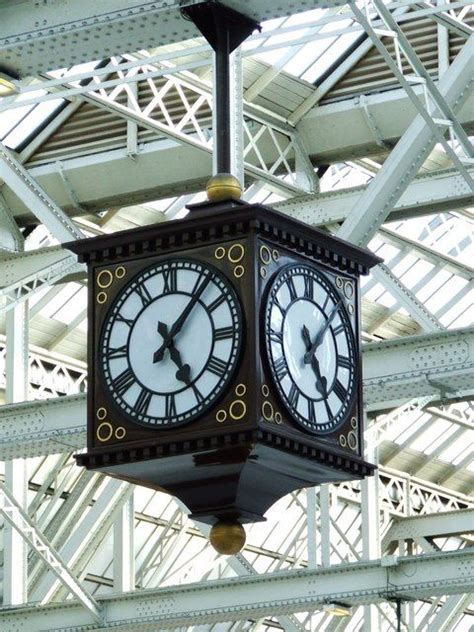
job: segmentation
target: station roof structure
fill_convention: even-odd
[[[85,446],[87,287],[85,269],[62,243],[185,217],[187,204],[205,199],[205,184],[212,172],[213,52],[191,23],[181,18],[178,1],[101,3],[99,15],[94,1],[29,3],[0,1],[0,73],[12,80],[15,91],[0,99],[0,403],[0,456],[2,463],[3,566],[0,623],[7,630],[79,629],[282,630],[395,630],[398,598],[407,629],[468,631],[473,624],[472,581],[463,570],[472,555],[474,465],[472,455],[474,372],[474,154],[471,141],[474,128],[474,13],[470,2],[399,2],[227,1],[223,3],[261,22],[262,31],[249,37],[233,58],[233,131],[235,171],[245,184],[244,200],[270,204],[285,213],[368,248],[385,260],[362,283],[364,396],[367,412],[367,453],[379,463],[379,475],[368,482],[324,486],[285,497],[269,511],[267,523],[251,526],[243,553],[221,559],[209,546],[200,526],[191,522],[175,499],[77,468],[71,454]],[[8,525],[14,509],[24,534],[17,542]],[[351,616],[336,617],[333,601],[348,607]],[[19,558],[6,551],[16,541]]]

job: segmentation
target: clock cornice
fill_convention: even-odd
[[[212,203],[206,202],[190,206],[191,214],[185,218],[105,235],[66,243],[65,247],[77,254],[80,262],[89,264],[108,263],[138,256],[166,254],[171,251],[177,252],[179,248],[187,248],[235,238],[253,233],[291,251],[305,255],[313,260],[356,275],[367,274],[368,270],[382,260],[378,257],[367,251],[264,205],[258,204],[250,204],[240,201]]]

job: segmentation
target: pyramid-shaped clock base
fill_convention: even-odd
[[[321,442],[301,443],[280,433],[261,430],[238,432],[201,440],[131,448],[126,448],[81,454],[75,457],[79,465],[125,480],[175,495],[187,506],[193,519],[210,524],[223,519],[235,519],[244,523],[264,520],[264,514],[278,499],[296,489],[330,482],[334,483],[362,478],[372,473],[375,466]]]

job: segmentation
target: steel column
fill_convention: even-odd
[[[118,592],[127,592],[135,589],[135,574],[134,567],[135,563],[134,546],[134,501],[133,490],[128,500],[126,500],[119,511],[114,523],[114,544],[113,567],[114,590]]]
[[[6,402],[11,403],[19,402],[28,398],[28,302],[26,301],[7,314],[6,323]],[[3,603],[9,605],[19,605],[27,602],[27,545],[19,530],[7,523],[4,530],[4,548]],[[26,509],[27,501],[26,497],[28,480],[26,462],[23,458],[5,461],[5,485],[7,491],[21,509]]]

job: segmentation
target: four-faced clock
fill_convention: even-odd
[[[334,431],[346,420],[357,391],[356,359],[357,354],[350,318],[341,297],[326,275],[311,266],[300,264],[291,264],[281,270],[273,282],[268,295],[264,320],[266,350],[274,382],[286,407],[295,421],[311,433],[322,434]]]
[[[189,259],[174,259],[157,263],[141,271],[120,292],[105,319],[99,344],[102,372],[106,388],[123,414],[134,423],[155,428],[164,428],[189,422],[199,416],[213,404],[225,389],[236,367],[242,340],[242,317],[239,301],[234,290],[222,274],[209,265]]]
[[[375,468],[362,459],[363,441],[358,302],[358,278],[379,260],[372,255],[266,207],[232,202],[193,208],[189,218],[72,243],[70,247],[89,268],[89,332],[88,451],[76,455],[77,462],[87,468],[178,496],[196,519],[212,525],[218,520],[260,521],[274,501],[300,487],[362,478]]]

